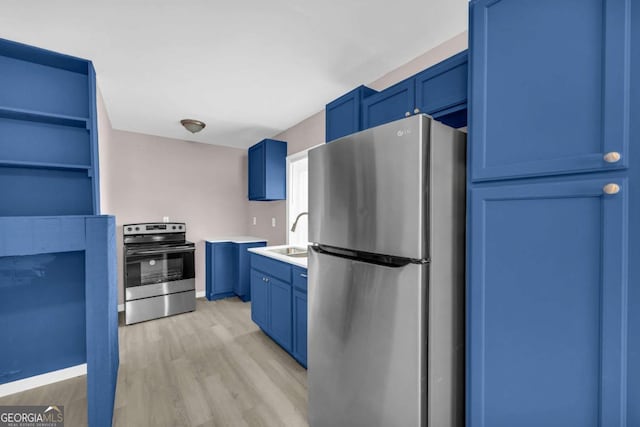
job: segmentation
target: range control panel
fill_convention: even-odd
[[[154,234],[173,233],[186,233],[186,227],[185,223],[141,223],[139,224],[127,224],[123,225],[123,234],[126,235]]]

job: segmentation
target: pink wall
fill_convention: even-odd
[[[119,304],[123,303],[122,280],[122,225],[127,223],[161,221],[163,216],[169,216],[171,221],[186,222],[188,228],[187,239],[197,243],[196,274],[196,287],[198,291],[204,290],[204,240],[218,236],[246,234],[248,214],[247,187],[247,164],[246,150],[183,141],[110,129],[104,105],[99,100],[100,140],[101,195],[103,213],[116,215],[118,244]]]
[[[468,42],[468,35],[466,31],[434,48],[405,64],[391,71],[373,82],[366,85],[372,89],[381,90],[401,81],[467,48]],[[256,217],[257,226],[250,225],[250,234],[269,238],[269,244],[286,244],[286,202],[282,202],[254,202],[250,204],[249,211],[250,218]],[[323,110],[272,138],[288,142],[288,154],[293,154],[305,150],[325,141],[325,114]],[[271,227],[271,220],[276,217],[276,228]],[[354,87],[359,84],[355,83]]]

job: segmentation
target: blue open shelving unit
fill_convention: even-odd
[[[115,235],[115,217],[100,215],[95,71],[90,61],[0,39],[0,305],[1,341],[7,344],[0,354],[0,384],[87,363],[87,397],[89,426],[111,426],[119,360],[118,351],[118,334]]]

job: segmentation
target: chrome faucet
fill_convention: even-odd
[[[308,215],[308,212],[301,212],[296,218],[291,228],[291,232],[295,232],[297,225],[298,222],[300,218],[304,215]]]

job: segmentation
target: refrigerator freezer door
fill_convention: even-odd
[[[428,116],[419,115],[367,130],[335,141],[310,151],[309,158],[309,234],[311,242],[335,247],[415,259],[428,259],[427,230],[427,190],[429,139],[432,120]]]
[[[408,264],[403,267],[387,267],[310,251],[309,263],[309,333],[308,356],[309,421],[312,427],[387,426],[426,426],[426,382],[427,286],[428,264]]]

